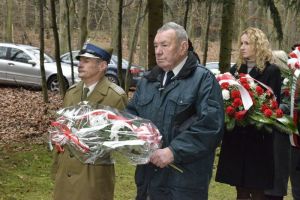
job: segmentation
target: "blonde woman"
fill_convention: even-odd
[[[232,185],[236,187],[237,193],[237,199],[242,200],[260,200],[265,199],[264,190],[273,189],[274,173],[273,134],[263,129],[258,130],[254,125],[248,125],[244,127],[235,127],[231,132],[225,131],[222,143],[217,172],[216,177],[216,181]],[[270,62],[273,60],[272,53],[267,37],[260,29],[250,27],[242,32],[240,39],[240,50],[236,65],[229,70],[234,75],[241,73],[248,74],[255,79],[263,83],[271,88],[277,98],[278,104],[280,103],[281,77],[279,68]]]

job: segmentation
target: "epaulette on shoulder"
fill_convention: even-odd
[[[113,90],[120,95],[124,95],[125,93],[125,91],[119,86],[115,84],[112,84],[110,85]]]
[[[66,90],[68,91],[72,89],[76,88],[76,87],[78,83],[76,83],[72,85]]]

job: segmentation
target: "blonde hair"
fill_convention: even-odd
[[[281,71],[289,69],[287,64],[288,60],[288,56],[286,52],[282,50],[274,50],[273,52],[272,50],[273,58],[273,63],[277,65]]]
[[[261,73],[264,70],[266,61],[267,62],[271,62],[272,60],[272,51],[270,47],[270,44],[264,32],[257,28],[250,27],[246,29],[245,29],[240,36],[240,38],[245,34],[248,36],[249,40],[249,45],[251,45],[252,46],[255,53],[255,60],[256,66]],[[241,64],[246,64],[246,60],[242,57],[242,55],[240,51],[239,54],[236,64],[237,62],[238,69],[240,68]]]

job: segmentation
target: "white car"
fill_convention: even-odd
[[[40,62],[40,52],[39,48],[27,45],[16,44],[6,43],[0,43],[0,83],[19,85],[24,86],[41,87],[42,83],[41,77]],[[47,88],[52,91],[58,91],[59,87],[56,62],[48,55],[44,54],[44,62],[45,72],[47,84]],[[68,87],[73,84],[72,80],[71,71],[71,66],[62,62],[61,65],[65,82]],[[79,81],[78,74],[77,70],[74,70],[75,83]]]
[[[216,75],[220,74],[219,66],[219,62],[207,62],[205,66],[205,67],[215,74]],[[230,64],[231,66],[229,67],[231,67],[236,63],[232,63]]]

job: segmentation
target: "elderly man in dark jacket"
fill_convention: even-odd
[[[135,178],[137,189],[137,195],[136,199],[141,200],[147,199],[156,200],[204,200],[208,198],[208,187],[212,171],[215,150],[221,139],[223,131],[224,117],[223,102],[220,87],[214,76],[211,72],[197,64],[197,59],[192,52],[188,52],[188,39],[187,34],[183,27],[170,21],[158,30],[154,42],[157,66],[148,74],[142,78],[132,99],[127,107],[127,111],[144,118],[150,119],[158,128],[163,137],[163,144],[161,149],[157,150],[152,154],[149,164],[137,166]],[[177,170],[169,164],[174,165],[182,171]],[[171,79],[169,74],[172,74]]]

